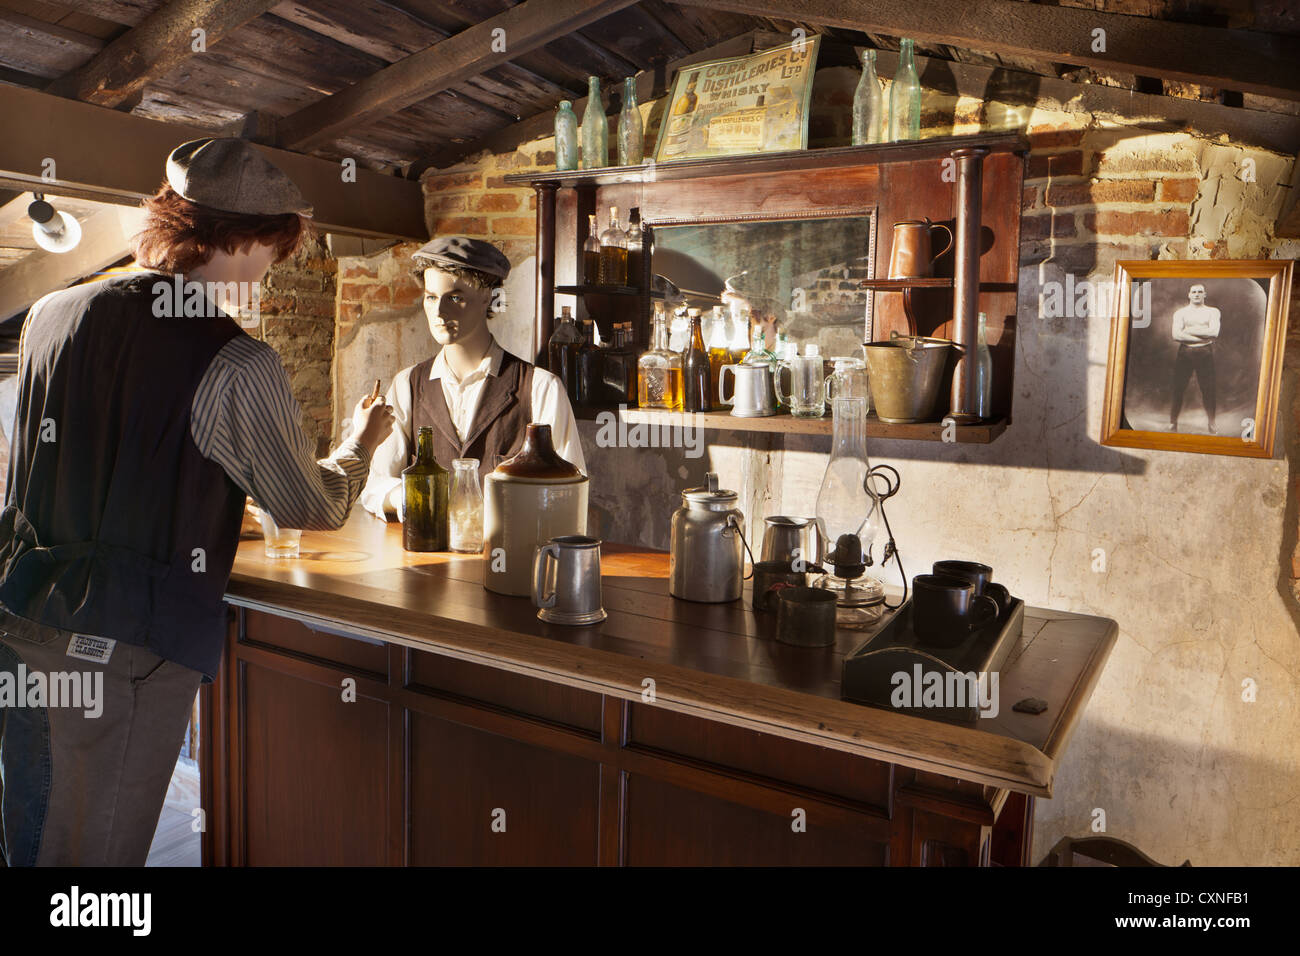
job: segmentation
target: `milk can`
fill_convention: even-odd
[[[669,591],[672,596],[697,602],[714,603],[733,601],[741,598],[743,576],[743,548],[748,549],[743,537],[743,513],[735,507],[738,497],[735,491],[719,489],[717,474],[708,473],[706,486],[686,490],[682,493],[683,505],[672,516],[669,575]]]

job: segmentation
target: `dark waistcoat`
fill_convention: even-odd
[[[414,440],[421,426],[432,426],[435,457],[440,465],[451,472],[454,458],[477,458],[480,463],[479,471],[480,479],[504,460],[516,454],[522,447],[526,426],[532,419],[532,383],[534,367],[506,351],[497,375],[486,377],[470,427],[464,441],[458,437],[446,404],[441,381],[428,379],[434,358],[415,365],[411,373],[412,401],[412,426],[410,463],[414,461]]]
[[[190,435],[190,409],[196,388],[218,350],[243,331],[226,315],[166,317],[155,316],[155,284],[171,281],[156,274],[134,274],[69,289],[45,300],[25,334],[5,510],[0,515],[0,601],[13,613],[40,624],[138,645],[211,677],[217,673],[226,631],[224,594],[238,542],[244,496],[219,465],[201,456]]]

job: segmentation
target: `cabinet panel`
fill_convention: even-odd
[[[386,679],[388,674],[388,647],[384,644],[312,629],[300,622],[292,619],[254,611],[247,611],[243,613],[244,623],[243,640],[250,642],[290,651],[348,669]]]
[[[252,865],[381,865],[387,862],[386,852],[389,816],[389,704],[359,695],[355,702],[344,702],[338,684],[321,684],[243,661],[238,666],[238,741],[242,762],[240,806],[245,863]]]
[[[409,864],[419,865],[596,865],[600,816],[600,764],[551,751],[408,710],[409,742]],[[492,830],[495,810],[504,811],[504,833]]]
[[[628,776],[625,863],[634,866],[687,865],[886,865],[889,846],[846,828],[819,826],[814,812],[806,819],[806,832],[792,831],[793,816],[773,814],[692,792],[645,776]],[[792,798],[791,811],[800,805]]]

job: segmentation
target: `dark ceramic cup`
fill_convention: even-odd
[[[991,597],[998,605],[999,613],[1004,612],[1010,603],[1010,595],[1005,587],[992,581],[992,567],[981,563],[956,560],[936,561],[932,566],[933,574],[958,577],[967,580],[974,585],[976,595]]]
[[[753,565],[752,606],[755,611],[766,612],[775,611],[777,607],[776,599],[780,591],[789,587],[803,587],[806,582],[806,574],[792,570],[790,562],[781,560],[759,561]]]
[[[992,597],[976,595],[974,583],[956,576],[931,574],[914,576],[912,584],[912,627],[920,642],[931,647],[953,647],[965,641],[974,630],[996,619],[999,612],[998,604]]]

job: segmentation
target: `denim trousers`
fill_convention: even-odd
[[[117,643],[106,661],[70,656],[77,635],[19,618],[0,608],[0,854],[6,865],[140,866],[147,858],[201,678],[201,673],[164,659],[141,647]],[[43,703],[30,690],[41,681],[32,675],[43,675],[47,691]],[[68,691],[70,686],[81,687],[79,696]]]

